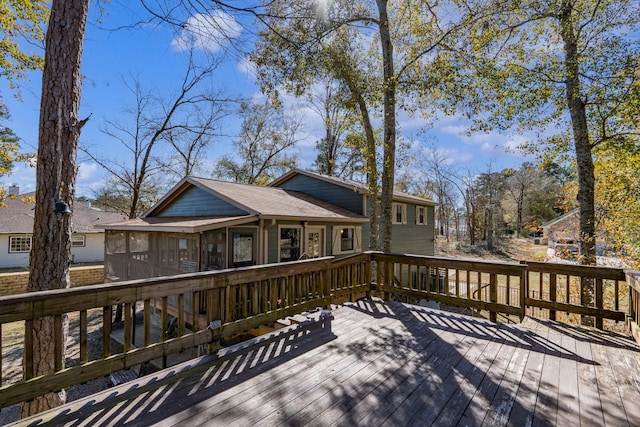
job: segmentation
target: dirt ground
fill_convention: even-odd
[[[466,258],[518,262],[522,260],[538,261],[542,261],[546,254],[547,248],[547,244],[537,243],[535,239],[519,238],[511,238],[500,240],[494,247],[492,251],[487,250],[486,245],[479,244],[474,246],[465,243],[457,242],[453,239],[449,239],[439,236],[436,241],[435,252],[435,256],[442,256],[460,258]]]
[[[24,322],[16,322],[11,324],[3,325],[2,331],[3,369],[2,385],[18,381],[22,378],[22,339],[24,332]],[[102,335],[101,331],[102,319],[102,309],[96,309],[88,311],[88,355],[90,360],[94,360],[102,355]],[[67,402],[73,401],[106,389],[113,385],[108,377],[104,377],[66,388]],[[70,367],[79,364],[79,344],[77,340],[79,324],[79,317],[77,313],[69,315],[69,339],[67,343],[65,366]],[[19,405],[13,405],[0,410],[0,426],[19,420]]]

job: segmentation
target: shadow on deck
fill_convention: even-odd
[[[334,321],[320,321],[317,313],[311,314],[309,323],[297,325],[221,350],[217,354],[202,357],[21,421],[25,425],[190,425],[408,425],[640,425],[640,348],[632,341],[614,334],[528,318],[520,325],[496,324],[485,320],[401,303],[362,300],[334,308]]]

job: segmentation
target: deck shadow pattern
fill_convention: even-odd
[[[361,300],[334,309],[335,320],[328,322],[312,321],[223,350],[216,356],[207,356],[72,404],[28,421],[26,425],[121,425],[125,426],[168,425],[306,426],[401,425],[501,426],[508,425],[640,425],[640,385],[639,348],[632,342],[617,336],[545,321],[531,328],[520,325],[495,324],[486,320],[395,302]]]

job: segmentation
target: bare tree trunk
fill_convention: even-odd
[[[387,12],[387,0],[377,0],[379,15],[379,26],[382,51],[384,80],[383,85],[383,125],[384,129],[381,202],[382,218],[382,250],[389,253],[392,249],[392,210],[394,183],[396,139],[395,108],[396,104],[396,87],[394,66],[393,47],[389,26],[389,20]]]
[[[578,174],[578,199],[580,214],[580,252],[579,262],[583,265],[596,265],[595,238],[595,181],[592,148],[589,137],[585,103],[580,97],[579,55],[575,31],[573,27],[573,11],[572,2],[564,0],[560,17],[562,38],[564,43],[567,103],[570,114],[574,140]],[[581,299],[582,305],[592,306],[595,302],[594,287],[593,281],[585,281],[582,285],[582,292]],[[591,326],[594,318],[587,316],[582,316],[583,325]]]
[[[72,210],[77,170],[76,152],[81,128],[84,123],[78,117],[80,98],[80,67],[88,7],[88,0],[54,0],[51,6],[51,12],[47,33],[40,114],[36,196],[28,291],[68,288],[70,284],[69,271],[71,256],[71,215],[63,213],[54,213],[58,202],[65,202]],[[67,321],[62,321],[62,349],[56,356],[54,347],[56,332],[53,317],[46,317],[25,325],[25,336],[31,336],[33,344],[33,360],[24,360],[25,379],[49,373],[64,366],[64,343],[66,339]],[[66,399],[64,391],[43,390],[46,394],[21,405],[21,417],[29,416],[64,403]]]

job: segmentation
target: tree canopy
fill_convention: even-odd
[[[0,1],[0,28],[3,36],[0,40],[0,72],[2,76],[7,78],[13,88],[17,79],[24,77],[26,71],[41,68],[43,64],[41,55],[42,47],[37,44],[43,41],[44,35],[43,27],[48,17],[48,2],[42,1],[20,0]]]
[[[595,197],[594,148],[606,142],[634,133],[637,126],[635,120],[623,120],[622,114],[629,102],[638,103],[628,97],[638,77],[638,42],[627,34],[637,30],[640,19],[637,1],[617,1],[563,0],[544,2],[536,0],[514,2],[462,1],[468,7],[470,24],[449,56],[450,78],[442,82],[442,93],[453,94],[442,98],[453,100],[453,104],[464,107],[480,129],[488,128],[534,130],[541,136],[529,146],[539,152],[541,141],[546,143],[546,154],[553,158],[572,149],[577,173],[582,255],[581,261],[586,264],[595,264]]]

